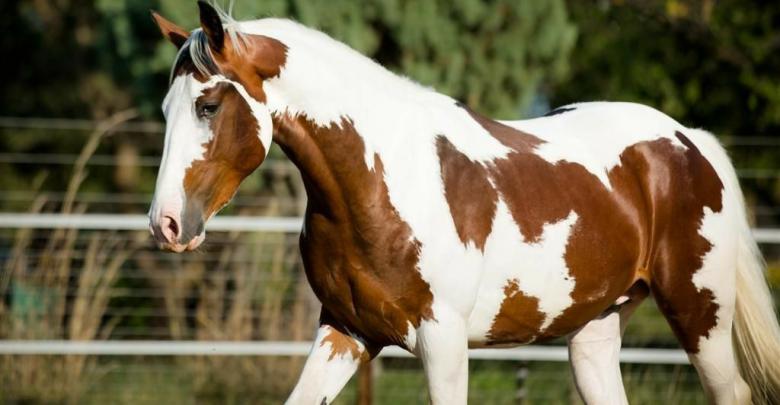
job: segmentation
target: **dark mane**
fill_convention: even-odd
[[[178,53],[169,77],[169,85],[178,74],[185,72],[198,72],[207,77],[222,73],[215,61],[209,47],[207,37],[201,28],[193,31]]]

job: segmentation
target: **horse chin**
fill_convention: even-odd
[[[165,250],[172,252],[178,253],[182,253],[186,251],[192,251],[197,249],[205,240],[205,232],[203,232],[192,239],[186,244],[177,242],[173,243],[162,243],[158,244],[160,249]]]
[[[197,249],[205,240],[205,231],[204,231],[189,242],[186,247],[186,250],[191,251]]]

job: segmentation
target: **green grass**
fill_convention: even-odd
[[[104,357],[99,360],[97,367],[84,377],[84,396],[73,399],[72,403],[90,405],[107,404],[225,404],[230,405],[253,404],[277,404],[282,402],[290,391],[292,382],[273,381],[273,374],[260,378],[249,378],[232,367],[206,368],[206,375],[200,375],[181,358],[161,357]],[[525,404],[580,404],[567,363],[541,362],[526,363],[527,375],[522,382],[517,379],[522,363],[506,361],[472,361],[470,367],[469,403],[490,405],[517,404],[518,391],[524,392]],[[630,403],[634,405],[666,403],[675,404],[701,404],[705,403],[695,372],[691,366],[623,365],[623,376]],[[378,405],[403,404],[429,404],[425,379],[419,361],[414,359],[383,359],[374,375],[374,403]],[[334,403],[341,405],[353,404],[356,396],[354,378]],[[33,398],[16,398],[0,395],[0,403],[43,403]],[[224,384],[225,377],[238,376],[238,385]],[[280,368],[279,373],[298,372],[288,368],[284,370]],[[268,359],[254,358],[260,364]],[[286,362],[278,362],[281,367]]]
[[[523,391],[526,404],[580,404],[567,363],[539,362],[527,363],[527,376],[521,386],[517,377],[520,366],[519,362],[499,361],[471,361],[468,403],[490,405],[517,404],[518,391]],[[695,372],[691,366],[625,365],[622,369],[629,402],[633,405],[666,403],[675,404],[704,404],[705,400]],[[376,405],[405,404],[428,404],[428,395],[424,376],[416,360],[385,360],[381,371],[375,376],[374,396]],[[355,381],[351,381],[337,400],[335,404],[344,405],[355,403]]]

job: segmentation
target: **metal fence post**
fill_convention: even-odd
[[[528,362],[521,361],[518,366],[516,374],[516,382],[515,403],[519,404],[523,404],[527,399],[527,388],[525,384],[529,374]]]

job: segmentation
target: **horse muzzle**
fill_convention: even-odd
[[[200,218],[188,218],[185,214],[183,223],[181,215],[168,211],[163,211],[156,215],[150,215],[150,231],[160,249],[166,250],[178,253],[195,250],[202,244],[205,239],[204,224]]]

